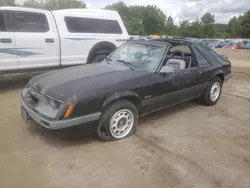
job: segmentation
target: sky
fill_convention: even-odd
[[[227,23],[231,17],[236,16],[242,14],[248,10],[250,10],[250,0],[122,0],[128,5],[155,5],[161,9],[162,9],[164,13],[168,16],[172,16],[176,24],[179,24],[181,20],[186,20],[193,21],[198,18],[199,20],[204,13],[209,12],[215,15],[216,23]],[[81,0],[86,3],[88,8],[92,8],[96,9],[103,8],[107,5],[118,2],[120,0]],[[25,0],[16,0],[17,3],[21,3]]]
[[[242,14],[248,10],[250,10],[250,0],[124,0],[125,3],[129,5],[155,5],[163,10],[166,15],[169,16],[171,15],[173,17],[176,24],[183,20],[188,20],[192,21],[196,19],[201,17],[204,13],[209,12],[215,15],[216,23],[228,23],[229,19],[234,16]],[[115,3],[120,0],[84,0],[88,8],[102,8],[109,4]]]

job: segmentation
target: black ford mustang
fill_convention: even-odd
[[[223,83],[231,77],[231,62],[226,58],[220,56],[208,47],[183,40],[157,39],[159,40],[137,41],[127,42],[113,52],[110,56],[100,63],[89,64],[50,72],[32,78],[22,92],[21,97],[21,112],[22,116],[25,121],[32,120],[49,129],[60,129],[90,122],[96,122],[97,127],[96,130],[98,136],[103,140],[115,140],[124,138],[134,133],[138,122],[138,117],[167,107],[193,99],[198,98],[206,105],[215,105],[219,99],[222,89]]]

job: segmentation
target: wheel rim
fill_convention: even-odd
[[[210,98],[212,102],[213,100],[213,102],[217,100],[219,98],[220,92],[220,83],[219,82],[215,82],[212,86],[210,92]]]
[[[126,137],[130,132],[133,127],[134,122],[134,118],[133,114],[130,110],[126,109],[121,109],[123,110],[120,110],[113,115],[110,121],[110,132],[113,137],[117,139],[120,139]]]

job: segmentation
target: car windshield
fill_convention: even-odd
[[[160,45],[137,43],[129,43],[129,42],[124,44],[113,53],[113,54],[108,58],[114,62],[121,63],[122,63],[128,66],[132,69],[139,69],[149,71],[154,71],[155,69],[158,65],[163,55],[165,47]]]

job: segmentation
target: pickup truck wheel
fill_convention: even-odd
[[[98,136],[100,140],[106,141],[110,141],[123,139],[133,134],[136,130],[136,129],[138,122],[138,111],[134,104],[128,101],[124,100],[120,100],[112,104],[105,109],[100,121],[97,127],[97,136]]]
[[[102,54],[100,55],[96,55],[93,59],[91,63],[100,62],[104,60],[107,56],[108,55]]]
[[[220,97],[222,89],[222,82],[220,78],[218,77],[214,77],[211,81],[209,85],[206,89],[202,96],[201,95],[201,100],[205,105],[210,106],[215,105],[218,101]]]

